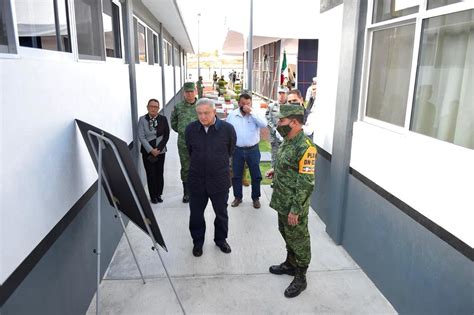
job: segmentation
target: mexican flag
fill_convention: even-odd
[[[285,78],[286,77],[288,77],[287,58],[286,60],[286,51],[284,51],[282,64],[281,71],[280,81],[280,85],[283,85]]]

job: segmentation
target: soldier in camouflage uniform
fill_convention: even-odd
[[[281,143],[283,138],[278,134],[276,130],[279,118],[278,117],[280,110],[280,105],[286,104],[288,89],[285,87],[278,87],[278,98],[277,102],[271,103],[266,112],[266,116],[268,123],[268,127],[270,135],[271,149],[271,167],[274,168],[278,149]]]
[[[269,271],[274,274],[284,274],[293,275],[294,279],[284,292],[286,297],[294,297],[300,294],[306,287],[306,272],[311,258],[310,237],[308,229],[308,215],[310,199],[314,185],[314,173],[317,151],[315,146],[302,130],[304,115],[304,108],[298,105],[281,105],[277,130],[284,139],[279,149],[275,169],[268,172],[266,176],[273,177],[274,186],[270,206],[278,211],[278,222],[279,230],[286,244],[287,256],[285,262],[270,267]]]
[[[203,91],[204,87],[203,80],[202,76],[199,76],[199,78],[197,82],[196,81],[196,85],[198,92],[198,99],[202,98],[203,96]]]
[[[195,107],[196,99],[195,84],[192,82],[186,82],[183,87],[184,91],[185,99],[176,105],[171,115],[171,126],[174,131],[178,133],[178,149],[181,166],[181,178],[183,185],[183,197],[182,201],[185,203],[189,203],[189,197],[186,184],[187,180],[190,160],[185,141],[185,130],[188,124],[198,119]]]

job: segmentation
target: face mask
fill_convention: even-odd
[[[287,136],[292,129],[289,125],[282,125],[284,126],[279,126],[276,128],[278,132],[283,138]]]

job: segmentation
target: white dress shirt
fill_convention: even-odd
[[[237,136],[237,141],[236,145],[239,147],[250,147],[255,145],[259,143],[260,139],[260,128],[266,128],[267,124],[267,120],[264,116],[264,113],[260,113],[258,110],[252,109],[252,111],[244,116],[239,107],[231,112],[228,116],[226,120],[228,123],[232,124],[236,132]]]

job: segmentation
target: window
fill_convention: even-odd
[[[71,52],[70,37],[66,0],[41,1],[29,0],[15,0],[15,6],[19,40],[20,46],[59,51]]]
[[[384,21],[412,14],[418,12],[419,8],[419,4],[420,0],[374,0],[374,6],[373,23],[381,22]]]
[[[155,34],[153,34],[153,43],[154,59],[154,63],[156,64],[160,64],[159,57],[159,39],[157,35]]]
[[[168,41],[164,40],[163,39],[164,47],[164,61],[166,65],[172,65],[172,46]]]
[[[438,8],[439,7],[451,4],[462,2],[464,0],[428,0],[428,9]]]
[[[15,40],[13,32],[13,27],[12,14],[9,0],[0,0],[0,53],[11,53],[16,54],[16,47]]]
[[[366,113],[367,116],[397,125],[404,126],[408,96],[408,92],[415,30],[415,24],[408,25],[391,28],[374,32],[373,35],[371,60],[369,78],[368,95]]]
[[[415,90],[412,120],[410,130],[420,133],[469,148],[474,149],[474,97],[472,92],[474,85],[474,9],[426,19],[423,23],[422,36],[420,50],[420,58]]]
[[[140,62],[147,62],[146,41],[146,30],[145,26],[138,22],[137,27],[137,36],[136,36],[138,43],[138,57]]]
[[[179,53],[179,49],[176,47],[172,48],[174,49],[174,66],[179,67],[181,66],[180,63]]]
[[[461,1],[447,0],[407,1],[403,0],[393,1],[374,0],[373,13],[374,20],[383,22],[368,22],[369,53],[366,72],[365,117],[376,119],[368,121],[385,126],[389,124],[401,127],[408,130],[468,148],[474,149],[474,95],[472,91],[474,84],[474,0],[461,5],[449,5]],[[413,14],[400,18],[393,22],[388,22],[376,11],[389,4],[392,11],[409,10],[415,2],[419,4]],[[432,7],[444,7],[437,10],[430,10]]]
[[[84,59],[99,60],[105,60],[105,56],[102,15],[100,2],[95,0],[74,0],[75,18],[79,57]]]
[[[122,56],[121,40],[120,15],[120,7],[111,0],[103,0],[103,22],[105,42],[106,56],[109,57],[121,58]]]

